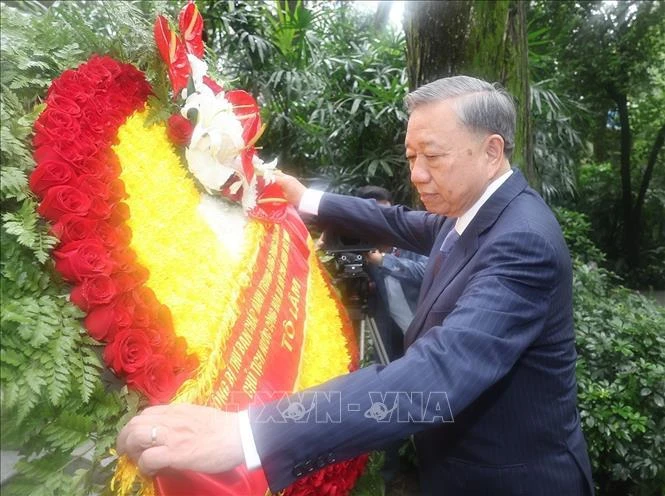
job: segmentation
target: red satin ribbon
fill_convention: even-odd
[[[244,409],[257,398],[263,401],[276,398],[283,392],[292,392],[296,382],[304,340],[304,327],[309,265],[309,249],[307,243],[307,230],[295,210],[281,201],[274,204],[260,204],[250,215],[268,225],[267,233],[260,247],[257,262],[253,269],[252,281],[241,301],[246,302],[243,313],[232,331],[224,362],[229,370],[234,353],[234,344],[251,337],[251,342],[244,351],[242,365],[238,367],[239,373],[234,377],[228,372],[222,373],[217,385],[218,391],[231,390],[230,406],[232,410]],[[262,470],[248,471],[244,465],[228,473],[215,475],[186,471],[170,471],[155,477],[155,488],[160,496],[188,495],[263,496],[268,490],[268,485]],[[270,280],[267,297],[263,299],[258,317],[258,324],[253,332],[248,333],[254,318],[251,303],[261,299],[265,294],[258,289],[262,280],[265,287],[269,275]],[[247,390],[253,362],[262,362],[262,371],[254,394]],[[278,246],[276,260],[271,261],[271,245],[274,253],[275,242]],[[266,350],[266,343],[260,341],[270,339]]]

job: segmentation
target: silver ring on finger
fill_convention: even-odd
[[[157,433],[158,427],[156,426],[152,426],[151,428],[150,441],[151,447],[152,447],[156,446],[157,442]]]

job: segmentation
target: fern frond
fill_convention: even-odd
[[[4,200],[6,199],[13,198],[20,201],[24,199],[28,196],[27,192],[28,182],[26,174],[21,170],[15,167],[8,166],[1,169],[0,172],[0,199]]]
[[[16,237],[18,243],[29,248],[33,248],[36,238],[36,234],[34,230],[37,220],[36,216],[31,216],[26,213],[26,207],[27,203],[24,203],[18,212],[8,212],[2,215],[3,225],[6,232]]]

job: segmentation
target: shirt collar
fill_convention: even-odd
[[[481,207],[491,196],[510,176],[513,173],[512,168],[505,173],[494,180],[489,184],[479,199],[462,215],[457,220],[455,226],[457,233],[461,235],[471,222]]]

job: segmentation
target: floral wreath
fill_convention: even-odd
[[[105,344],[104,362],[127,386],[143,394],[149,403],[188,402],[226,408],[245,408],[251,401],[311,387],[359,366],[353,332],[340,302],[314,252],[312,241],[294,209],[287,205],[280,188],[271,180],[277,162],[265,163],[257,156],[255,145],[263,130],[256,100],[243,90],[226,91],[207,74],[202,37],[203,21],[193,1],[179,12],[179,35],[164,16],[158,17],[153,31],[159,52],[167,67],[174,98],[182,102],[181,109],[164,123],[146,125],[149,113],[146,103],[153,90],[141,70],[99,54],[54,80],[47,93],[46,107],[35,123],[34,154],[37,165],[28,184],[41,201],[37,211],[49,222],[60,243],[53,253],[56,271],[72,285],[71,300],[87,314],[83,322],[90,336]],[[112,486],[120,494],[181,494],[184,489],[201,494],[266,494],[267,484],[261,470],[249,473],[244,467],[217,477],[185,472],[146,480],[126,458],[120,458]],[[366,456],[329,466],[289,487],[284,494],[348,494],[365,465]],[[182,146],[187,165],[188,174],[181,162]],[[229,203],[240,202],[242,210]]]

